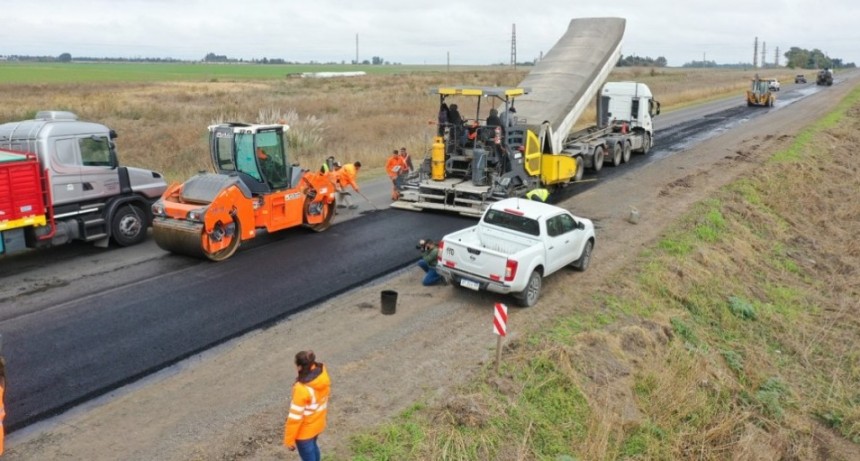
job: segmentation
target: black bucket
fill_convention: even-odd
[[[398,294],[397,291],[389,290],[383,290],[381,293],[381,310],[382,314],[387,315],[391,315],[395,314]]]

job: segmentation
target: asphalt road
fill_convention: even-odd
[[[12,296],[0,316],[0,322],[10,374],[6,427],[13,430],[58,413],[241,334],[276,322],[302,309],[412,263],[417,257],[414,245],[418,238],[439,236],[471,224],[475,220],[441,214],[386,210],[362,215],[355,215],[320,234],[299,229],[257,238],[226,262],[214,263],[165,254],[148,241],[133,251],[152,253],[139,268],[116,266],[125,272],[139,271],[133,278],[117,274],[102,283],[82,277],[67,288],[32,297]],[[649,156],[634,155],[630,164],[615,168],[607,165],[599,174],[588,174],[589,181],[567,188],[555,197],[563,200],[601,181],[606,181],[650,162],[663,161],[695,143],[753,117],[761,116],[817,91],[814,85],[785,86],[775,109],[747,108],[740,97],[668,113],[657,118],[656,147]],[[88,247],[70,248],[4,261],[0,277],[9,276],[23,269],[34,270],[56,255],[74,261],[76,252],[91,257],[97,252]],[[374,202],[385,203],[389,183],[383,179],[361,187]],[[356,197],[366,211],[371,208]]]

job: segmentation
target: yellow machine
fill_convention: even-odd
[[[157,244],[168,251],[196,256],[204,256],[215,261],[225,260],[234,254],[242,241],[251,239],[262,232],[272,232],[303,225],[317,232],[323,231],[330,226],[335,213],[334,187],[325,174],[301,170],[288,162],[284,142],[285,125],[250,125],[237,123],[209,126],[211,155],[216,173],[201,173],[182,184],[171,185],[153,206],[153,236]]]
[[[776,98],[769,88],[769,83],[767,79],[761,79],[757,74],[753,80],[750,89],[746,91],[747,106],[754,106],[773,107]]]

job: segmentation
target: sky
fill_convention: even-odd
[[[670,67],[703,60],[725,63],[752,62],[754,40],[759,39],[759,61],[763,41],[766,47],[765,61],[772,64],[777,46],[784,64],[783,53],[793,46],[824,51],[828,56],[860,64],[860,4],[855,0],[829,0],[821,3],[804,0],[741,1],[653,0],[646,1],[518,0],[461,1],[353,0],[274,1],[263,0],[0,0],[0,9],[7,19],[0,31],[0,56],[17,55],[57,56],[66,52],[75,57],[101,57],[201,59],[209,52],[239,59],[279,58],[296,62],[351,62],[358,55],[360,62],[377,56],[391,63],[473,65],[511,63],[512,29],[516,27],[516,61],[527,62],[545,54],[565,32],[571,19],[583,17],[621,17],[627,19],[621,54],[667,58]]]

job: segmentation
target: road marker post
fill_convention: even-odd
[[[497,374],[500,374],[501,352],[502,341],[507,332],[507,325],[508,309],[506,305],[501,303],[495,303],[493,324],[494,326],[494,332],[497,336],[496,361],[496,368]]]

